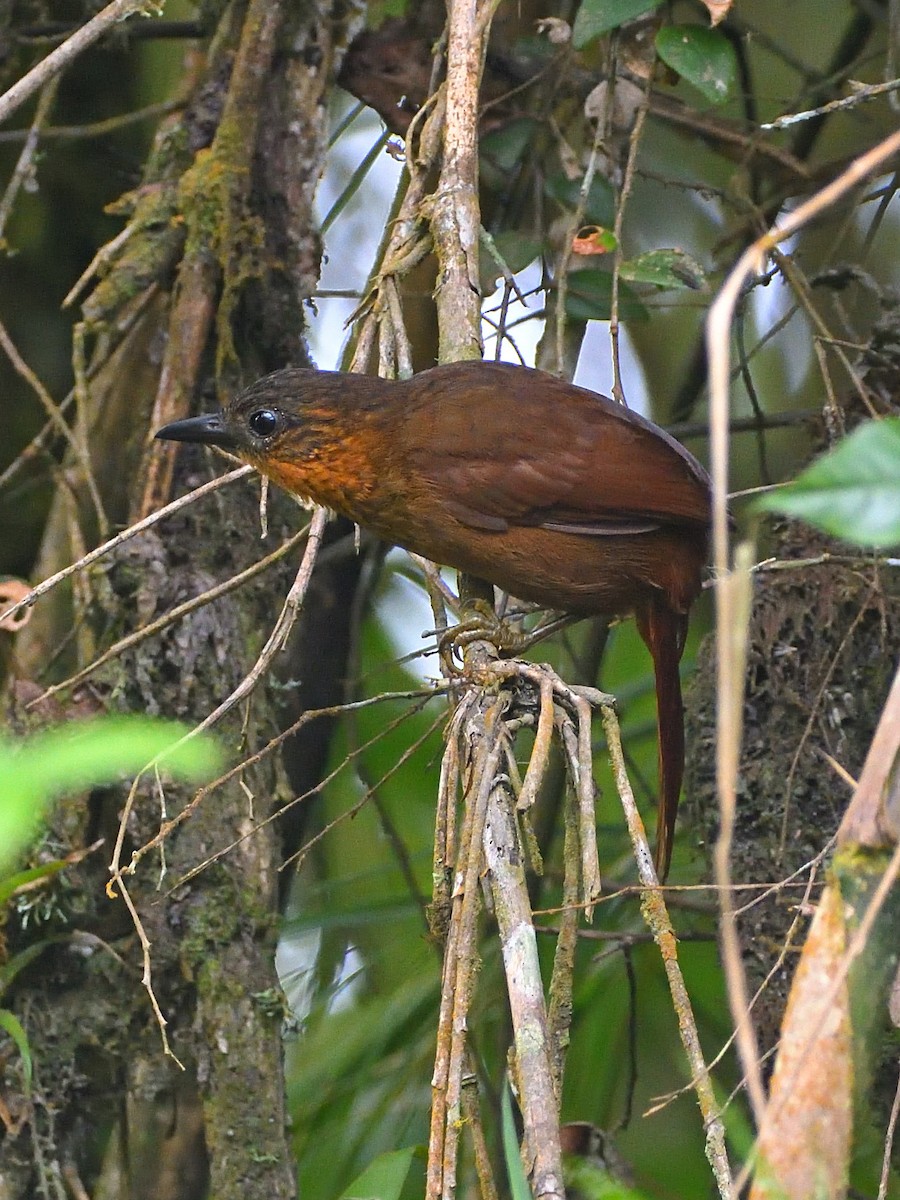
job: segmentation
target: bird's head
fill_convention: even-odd
[[[340,402],[347,377],[338,373],[289,368],[264,377],[241,392],[219,411],[172,422],[155,432],[156,439],[202,444],[219,447],[256,466],[275,461],[296,461],[316,456],[326,448],[343,407]]]
[[[377,403],[379,381],[362,376],[289,367],[264,377],[238,394],[219,411],[173,422],[156,431],[155,438],[220,447],[251,465],[294,494],[345,512],[344,485],[351,480],[351,490],[366,491],[370,470],[363,440],[368,424],[366,416]]]

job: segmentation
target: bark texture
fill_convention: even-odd
[[[79,1181],[94,1197],[167,1200],[286,1198],[295,1195],[293,1157],[285,1126],[281,1033],[285,1009],[274,966],[282,840],[277,822],[243,837],[294,795],[278,754],[271,754],[212,792],[159,849],[143,859],[128,886],[150,940],[153,983],[181,1069],[163,1055],[160,1032],[141,984],[141,950],[124,906],[104,891],[125,791],[110,788],[60,803],[37,861],[101,843],[34,912],[24,901],[6,929],[10,956],[41,943],[37,956],[4,999],[26,1029],[36,1068],[31,1098],[22,1079],[6,1096],[14,1123],[0,1146],[0,1195],[11,1200],[49,1193],[61,1178]],[[81,409],[97,485],[108,518],[115,526],[221,471],[221,461],[193,450],[163,458],[147,441],[157,420],[199,407],[205,391],[222,393],[268,369],[306,363],[303,305],[316,286],[320,248],[310,217],[327,137],[327,93],[349,28],[343,5],[311,1],[298,5],[236,2],[215,7],[218,24],[207,53],[186,58],[187,108],[160,128],[141,187],[128,201],[130,233],[83,307]],[[268,542],[260,544],[257,492],[243,480],[120,548],[95,574],[41,606],[17,643],[6,708],[19,730],[104,711],[158,714],[195,724],[224,699],[252,667],[298,564],[290,559],[119,656],[74,692],[27,709],[44,684],[66,676],[123,635],[251,564],[297,528],[301,514],[284,496],[270,499]],[[218,730],[229,766],[262,749],[307,702],[339,699],[358,565],[341,557],[325,569],[310,605],[326,610],[330,638],[297,630],[284,676],[315,663],[315,694],[266,682]],[[83,478],[71,467],[72,491],[56,495],[35,574],[39,579],[69,562],[100,536]],[[162,798],[148,779],[129,818],[123,862],[160,830]],[[291,774],[302,782],[324,758],[327,729],[311,732]],[[165,818],[172,819],[192,799],[189,788],[165,786]]]

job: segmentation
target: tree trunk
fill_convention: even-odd
[[[61,1178],[80,1181],[92,1196],[156,1200],[284,1198],[295,1196],[293,1157],[285,1125],[282,1061],[283,1001],[274,966],[282,843],[278,823],[265,823],[293,794],[279,756],[271,752],[216,787],[140,864],[126,884],[150,943],[152,983],[178,1064],[164,1055],[161,1031],[141,982],[141,948],[122,898],[106,896],[105,887],[126,793],[119,788],[68,798],[56,808],[46,844],[54,857],[103,841],[68,876],[50,923],[7,927],[11,954],[44,939],[44,951],[4,1000],[22,1020],[35,1056],[32,1116],[3,1144],[0,1193],[11,1200],[47,1193]],[[222,472],[220,460],[188,450],[173,460],[159,444],[147,449],[152,426],[195,409],[209,383],[221,395],[265,370],[306,362],[302,306],[316,286],[320,247],[310,219],[326,141],[327,95],[345,30],[342,6],[235,1],[224,6],[215,37],[192,86],[187,108],[161,128],[133,206],[131,232],[84,306],[83,342],[94,347],[79,400],[97,492],[112,528],[168,499],[173,477],[179,492]],[[98,572],[40,607],[18,641],[9,708],[20,728],[105,710],[165,715],[195,726],[228,695],[256,662],[296,568],[298,554],[118,655],[81,687],[26,710],[44,684],[83,667],[117,639],[251,565],[299,527],[299,511],[284,496],[269,500],[269,538],[261,547],[256,489],[244,479],[118,548]],[[358,563],[347,555],[325,569],[309,604],[326,618],[331,637],[295,634],[285,675],[315,660],[315,702],[335,702],[343,676]],[[286,689],[266,679],[217,729],[230,768],[263,748],[310,699],[304,679],[289,700]],[[101,529],[83,476],[74,462],[65,469],[72,488],[57,492],[35,573],[41,579],[99,540]],[[191,790],[166,784],[162,793],[148,776],[141,784],[126,828],[122,864],[192,800]],[[316,777],[328,741],[325,725],[308,730],[293,783]]]

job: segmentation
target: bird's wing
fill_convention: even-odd
[[[706,526],[709,521],[709,483],[705,473],[688,452],[661,430],[611,400],[561,382],[551,376],[501,364],[481,364],[475,377],[470,363],[430,371],[427,410],[412,406],[403,436],[407,461],[454,517],[470,527],[499,531],[514,525],[533,525],[590,536],[642,532],[669,523]],[[459,388],[465,388],[466,403],[458,403]]]

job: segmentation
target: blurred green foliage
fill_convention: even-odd
[[[57,796],[113,780],[124,773],[134,773],[153,765],[187,779],[199,779],[211,774],[220,760],[217,748],[207,736],[181,741],[190,731],[175,723],[134,716],[108,717],[59,726],[21,741],[0,740],[0,776],[3,780],[3,795],[0,804],[0,872],[6,872],[14,865],[39,828],[46,806]]]
[[[795,481],[761,497],[756,506],[759,511],[780,513],[802,519],[836,537],[860,546],[887,548],[900,544],[900,418],[865,422],[803,471]]]
[[[17,891],[49,879],[67,867],[65,860],[52,860],[22,871],[12,870],[38,836],[48,807],[55,798],[141,771],[152,765],[177,777],[197,781],[208,778],[222,762],[217,744],[207,735],[184,740],[189,731],[177,723],[139,717],[103,717],[50,729],[20,742],[0,738],[0,778],[3,782],[0,803],[0,906],[4,907]],[[0,998],[19,974],[60,937],[45,937],[31,943],[0,965]],[[11,1010],[0,1007],[0,1028],[13,1040],[22,1061],[26,1092],[30,1092],[33,1069],[32,1049],[21,1021]]]

